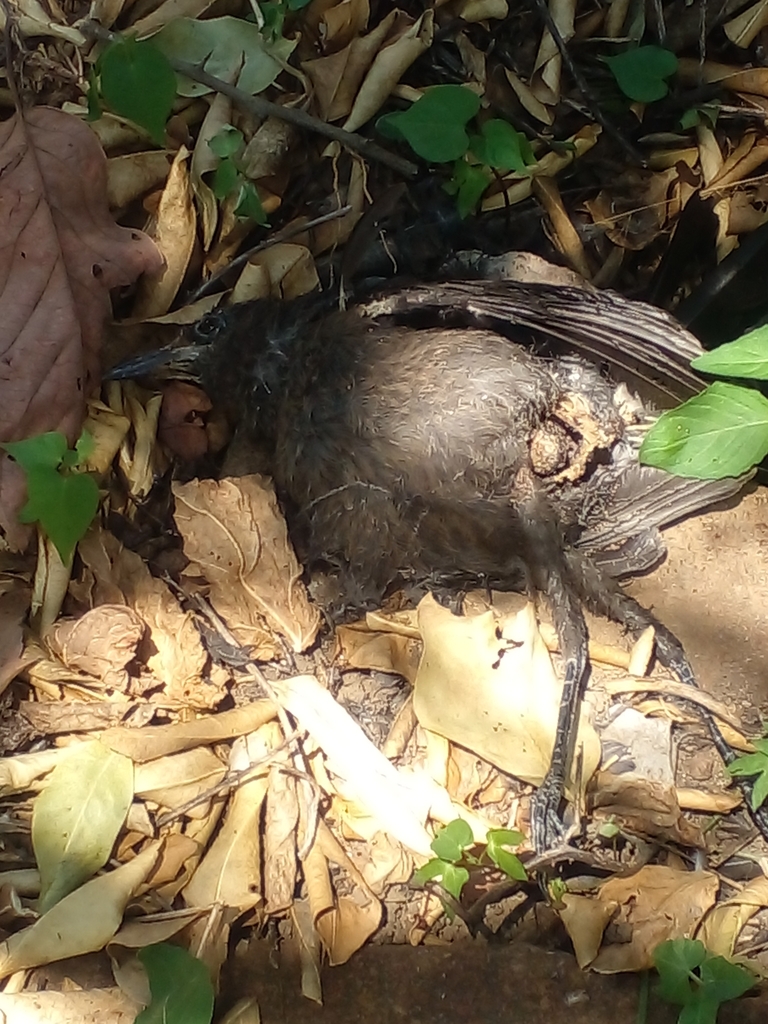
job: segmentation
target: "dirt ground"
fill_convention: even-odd
[[[225,987],[227,1006],[246,994],[258,998],[263,1024],[303,1024],[318,1021],[339,1024],[374,1020],[379,1024],[495,1024],[611,1024],[638,1020],[640,980],[633,976],[605,977],[579,971],[571,954],[513,942],[506,947],[463,942],[447,947],[369,946],[344,966],[326,970],[323,976],[324,1008],[300,997],[298,967],[265,942],[254,942],[231,961]],[[668,559],[656,572],[629,585],[630,591],[680,636],[687,649],[702,685],[730,704],[744,720],[748,731],[758,731],[762,718],[768,718],[768,488],[752,488],[740,502],[667,530]],[[768,1019],[768,992],[722,1007],[718,1020],[723,1024],[751,1024]],[[650,1024],[674,1024],[678,1011],[656,1000],[652,993],[645,1020]],[[619,631],[604,623],[593,623],[593,632],[601,639],[621,641]]]

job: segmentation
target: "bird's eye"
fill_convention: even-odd
[[[222,333],[225,328],[227,320],[226,313],[223,309],[215,309],[202,317],[193,327],[193,334],[199,342],[209,343],[213,341]]]

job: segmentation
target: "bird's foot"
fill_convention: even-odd
[[[531,800],[530,812],[531,824],[531,839],[535,852],[540,855],[561,844],[565,833],[565,828],[561,811],[564,795],[564,785],[562,779],[549,773],[545,778]]]

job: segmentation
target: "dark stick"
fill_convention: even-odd
[[[167,58],[173,70],[228,97],[240,107],[261,118],[275,117],[298,128],[318,134],[339,143],[369,160],[381,163],[406,177],[414,177],[419,169],[416,164],[398,156],[359,135],[325,122],[300,109],[285,107],[267,100],[261,96],[252,96],[237,87],[210,74],[198,65],[173,58]],[[80,26],[83,33],[103,41],[113,41],[120,37],[92,21]]]

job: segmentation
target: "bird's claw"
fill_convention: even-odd
[[[560,844],[565,833],[565,827],[561,814],[561,805],[563,801],[563,783],[558,779],[548,775],[532,798],[530,810],[532,844],[537,854],[541,855]]]

